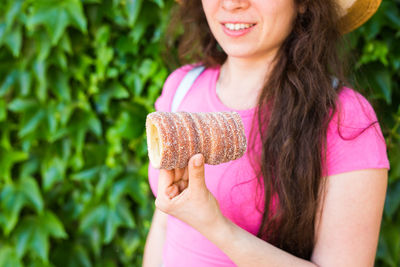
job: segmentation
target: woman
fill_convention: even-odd
[[[215,166],[204,165],[202,154],[193,156],[185,169],[159,172],[149,167],[150,185],[156,197],[156,207],[144,254],[144,266],[275,266],[373,266],[386,190],[389,165],[385,143],[373,108],[363,96],[344,85],[342,66],[337,50],[341,35],[357,27],[373,14],[379,5],[375,0],[341,1],[335,0],[187,0],[181,2],[181,18],[185,27],[185,33],[179,49],[182,57],[190,57],[206,67],[205,71],[198,77],[181,103],[179,110],[198,112],[234,110],[241,114],[249,144],[245,156],[235,161]],[[193,66],[186,65],[173,72],[165,83],[162,94],[156,103],[156,110],[170,111],[172,99],[182,79]]]

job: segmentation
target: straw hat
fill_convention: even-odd
[[[341,19],[339,25],[342,33],[345,34],[354,30],[359,27],[367,21],[377,10],[380,5],[382,0],[336,0],[338,4],[341,8]],[[180,4],[183,0],[175,0]]]
[[[352,31],[359,27],[367,21],[377,10],[380,5],[382,0],[336,0],[342,9],[341,19],[339,25],[340,23],[341,32],[344,34]]]

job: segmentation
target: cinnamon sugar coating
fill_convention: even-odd
[[[206,164],[215,165],[237,159],[243,156],[247,147],[247,142],[242,121],[240,115],[236,112],[209,112],[205,113],[171,112],[153,112],[147,116],[146,123],[146,127],[148,150],[150,161],[154,168],[172,169],[185,167],[192,156],[198,153],[202,153]]]

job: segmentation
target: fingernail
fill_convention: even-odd
[[[200,154],[199,156],[198,154],[194,160],[194,165],[195,167],[199,167],[202,166],[203,162],[203,156]]]

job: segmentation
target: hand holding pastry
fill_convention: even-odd
[[[167,214],[171,215],[188,224],[199,231],[206,231],[211,226],[218,222],[224,221],[224,217],[221,212],[217,201],[206,186],[204,174],[204,157],[200,154],[195,154],[190,160],[187,167],[179,173],[174,170],[169,170],[161,169],[159,176],[157,197],[155,203],[156,207]],[[180,189],[176,181],[182,181],[181,175],[187,175],[188,181],[184,187]]]

